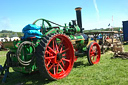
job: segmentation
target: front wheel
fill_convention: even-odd
[[[91,42],[89,46],[88,47],[87,54],[87,58],[90,65],[97,64],[100,60],[101,53],[100,48],[100,46],[95,42]]]

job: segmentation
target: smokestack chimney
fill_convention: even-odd
[[[80,7],[75,8],[76,11],[77,23],[80,28],[80,32],[82,33],[83,32],[82,27],[82,22],[81,13],[81,9],[83,8]]]

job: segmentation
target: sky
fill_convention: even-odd
[[[82,11],[82,27],[86,30],[98,28],[105,28],[103,29],[110,27],[122,27],[122,21],[124,21],[128,20],[128,0],[0,0],[0,31],[3,30],[11,30],[17,32],[22,32],[23,27],[24,27],[28,24],[32,24],[36,19],[43,18],[52,21],[61,25],[64,25],[66,22],[67,24],[72,20],[76,20],[76,14],[75,9],[76,7],[80,7],[82,8],[81,13]],[[110,23],[110,26],[107,25]]]

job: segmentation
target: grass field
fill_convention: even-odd
[[[99,63],[95,65],[91,66],[89,66],[86,56],[78,58],[77,62],[74,63],[74,66],[71,72],[66,78],[59,80],[55,81],[51,81],[42,79],[39,73],[34,74],[30,75],[27,75],[27,76],[23,74],[15,72],[11,69],[10,70],[10,74],[5,84],[1,84],[0,82],[0,85],[128,85],[128,60],[124,60],[120,58],[112,59],[111,58],[113,55],[113,53],[109,51],[104,54],[101,55],[101,59]],[[6,51],[0,51],[0,64],[2,64],[3,65],[5,58]],[[128,45],[124,45],[125,51],[128,51]]]

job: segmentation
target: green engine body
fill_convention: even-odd
[[[23,40],[19,40],[4,42],[4,46],[5,48],[9,48],[10,49],[9,52],[8,56],[10,56],[10,64],[8,65],[12,66],[12,68],[16,71],[24,73],[30,73],[39,69],[37,68],[36,63],[36,55],[34,54],[36,50],[36,47],[39,45],[40,39],[28,38],[30,39]],[[86,35],[82,33],[80,33],[80,29],[78,25],[71,25],[71,23],[69,23],[69,26],[61,26],[55,23],[48,20],[43,19],[39,19],[37,20],[32,24],[35,24],[35,26],[38,21],[42,21],[41,30],[43,31],[41,31],[43,35],[40,37],[48,36],[46,35],[58,33],[67,35],[71,41],[74,47],[74,50],[80,50],[81,52],[85,52],[87,49],[88,39],[87,35]],[[54,24],[57,26],[52,26],[52,24]],[[47,26],[45,25],[46,23],[47,25]]]

